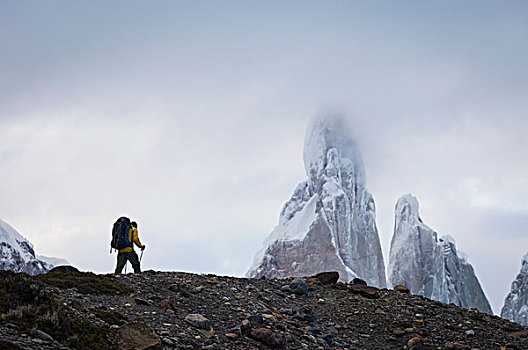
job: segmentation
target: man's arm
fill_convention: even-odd
[[[140,241],[138,235],[138,230],[135,228],[134,227],[133,234],[133,241],[139,248],[143,248],[144,246]]]

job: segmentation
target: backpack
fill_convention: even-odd
[[[115,249],[120,250],[127,247],[130,247],[134,244],[129,240],[129,231],[131,227],[131,222],[129,218],[125,217],[121,217],[115,222],[113,226],[112,235],[111,248]]]

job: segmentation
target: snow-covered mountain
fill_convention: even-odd
[[[0,221],[0,270],[12,270],[16,272],[23,272],[32,275],[43,273],[55,266],[69,264],[65,259],[53,258],[36,255],[32,244],[15,230],[12,226],[1,220]]]
[[[264,276],[268,278],[277,278],[312,275],[324,271],[338,270],[341,279],[347,281],[358,276],[374,286],[386,287],[385,269],[375,219],[375,204],[372,196],[366,189],[365,171],[361,154],[357,145],[347,130],[343,117],[332,116],[316,119],[307,130],[304,148],[304,164],[308,179],[297,186],[291,198],[284,206],[280,214],[279,223],[264,242],[262,250],[257,253],[253,264],[247,273],[248,277],[258,278]]]
[[[468,308],[474,307],[483,312],[492,313],[490,305],[483,291],[472,266],[463,252],[457,251],[454,239],[448,235],[438,238],[437,233],[422,222],[420,217],[418,200],[410,194],[406,194],[399,199],[396,204],[394,233],[391,243],[388,270],[388,280],[391,287],[400,284],[407,286],[413,294],[417,294],[446,303],[451,303]]]
[[[521,270],[511,285],[511,290],[507,297],[506,297],[504,305],[501,311],[501,317],[509,319],[523,325],[528,326],[528,253],[521,259]]]
[[[36,258],[38,259],[45,262],[53,267],[65,265],[70,265],[70,263],[66,260],[61,258],[44,256],[45,255],[38,255],[37,253]]]

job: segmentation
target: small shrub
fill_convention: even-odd
[[[72,348],[84,350],[94,350],[111,349],[116,348],[108,342],[108,334],[110,330],[108,326],[102,327],[91,323],[83,319],[68,315],[65,308],[59,303],[55,295],[45,289],[44,283],[27,275],[10,271],[0,271],[0,312],[2,316],[0,323],[9,322],[16,324],[26,333],[39,329],[49,334],[56,340]],[[0,349],[16,350],[21,348],[13,344],[5,341],[0,343]],[[107,290],[113,291],[122,287],[110,285]],[[76,272],[82,275],[84,273]]]
[[[58,310],[58,323],[56,326],[51,322],[44,322],[39,324],[39,328],[50,335],[55,339],[64,342],[69,346],[76,349],[85,350],[111,349],[114,347],[109,344],[108,339],[109,327],[107,326],[102,327],[91,323],[80,318],[74,317],[69,317],[64,310]]]
[[[5,313],[12,309],[16,308],[23,305],[37,305],[43,303],[47,297],[45,296],[44,289],[44,285],[42,282],[33,280],[31,277],[23,273],[15,273],[11,271],[0,270],[0,312]]]

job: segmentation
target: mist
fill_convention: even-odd
[[[103,273],[114,271],[115,255],[108,254],[112,223],[123,214],[138,222],[141,240],[147,245],[142,262],[144,269],[175,270],[243,276],[263,241],[277,223],[280,210],[305,174],[302,158],[305,130],[311,117],[337,110],[348,117],[363,153],[368,189],[375,198],[380,238],[386,261],[393,228],[394,206],[399,196],[410,191],[419,199],[423,221],[439,233],[455,236],[458,248],[467,253],[496,314],[500,309],[528,246],[526,227],[528,220],[528,140],[527,4],[518,0],[503,4],[479,1],[428,3],[418,1],[365,3],[231,2],[202,6],[193,2],[120,3],[97,2],[83,3],[39,2],[7,2],[2,5],[0,40],[0,136],[0,216],[35,244],[37,253],[65,258],[81,269]]]

